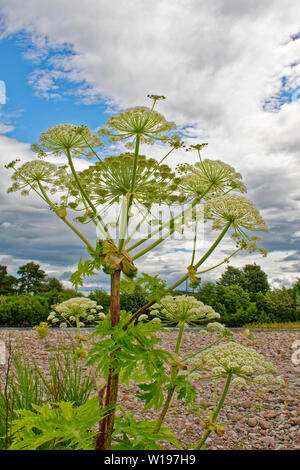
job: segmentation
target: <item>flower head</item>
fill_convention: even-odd
[[[220,317],[220,315],[214,311],[212,307],[205,305],[194,297],[184,295],[182,296],[167,296],[162,298],[159,303],[154,304],[151,308],[151,315],[158,317],[167,324],[191,325],[206,322]]]
[[[164,100],[165,98],[166,97],[162,95],[148,94],[147,96],[148,98],[153,100],[154,102],[154,103],[158,100]]]
[[[219,345],[207,350],[193,358],[189,360],[189,364],[193,370],[206,370],[217,376],[224,376],[231,374],[246,381],[269,384],[278,384],[283,382],[273,375],[277,372],[274,365],[268,361],[260,354],[251,348],[242,345],[232,341]],[[245,383],[239,380],[240,384]]]
[[[143,155],[138,155],[135,180],[132,188],[132,180],[134,168],[134,154],[128,152],[117,156],[106,157],[105,160],[97,162],[85,170],[78,173],[82,185],[89,196],[96,206],[104,204],[108,204],[119,203],[122,197],[126,198],[128,194],[133,194],[133,201],[150,208],[153,203],[172,203],[178,199],[177,192],[177,180],[174,173],[167,165],[158,165],[158,161],[153,158],[147,158]],[[70,194],[76,197],[80,200],[80,194],[70,180]]]
[[[85,322],[90,323],[99,320],[99,314],[96,310],[100,308],[95,301],[88,299],[84,297],[75,297],[77,298],[72,298],[59,304],[54,307],[54,311],[48,316],[48,320],[54,323],[58,323],[62,318],[63,322],[59,324],[61,328],[67,326],[67,322],[71,326],[76,324],[77,321],[80,326],[84,326]]]
[[[89,157],[94,155],[90,148],[97,148],[102,146],[103,144],[97,135],[92,133],[86,126],[77,126],[72,124],[64,123],[51,127],[40,135],[39,143],[32,144],[32,150],[38,153],[38,157],[44,157],[48,154],[61,155],[69,151],[76,155],[84,155]]]
[[[57,166],[47,162],[38,160],[35,160],[24,163],[21,167],[17,168],[12,176],[13,184],[8,190],[8,192],[14,192],[19,190],[23,190],[23,195],[25,190],[27,194],[31,189],[38,189],[39,183],[44,183],[49,184],[53,186],[59,185],[60,180],[66,176],[65,166]]]
[[[150,144],[157,140],[164,140],[167,138],[166,134],[176,127],[173,122],[169,122],[159,113],[146,107],[137,106],[123,111],[121,111],[118,115],[110,117],[104,128],[99,130],[100,135],[108,137],[111,142],[130,139],[139,136],[141,143],[146,143]]]
[[[211,198],[206,204],[205,210],[207,219],[213,219],[213,229],[219,229],[224,227],[230,222],[231,227],[238,231],[241,229],[246,229],[252,231],[267,231],[267,228],[263,220],[258,211],[251,202],[244,197],[231,194],[233,195],[224,195]]]
[[[40,338],[44,338],[48,335],[50,331],[49,330],[49,326],[47,322],[39,322],[41,323],[37,326],[32,327],[37,331],[37,332],[40,337]]]
[[[241,180],[242,178],[241,174],[236,172],[232,167],[219,160],[214,160],[204,159],[194,165],[187,164],[179,166],[179,170],[183,175],[182,181],[180,185],[183,192],[189,196],[196,197],[201,197],[204,195],[218,194],[234,190],[244,193],[247,190]]]

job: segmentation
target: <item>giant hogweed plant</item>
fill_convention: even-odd
[[[180,136],[174,133],[175,126],[154,109],[161,96],[151,95],[152,107],[132,107],[108,119],[107,124],[94,135],[87,127],[68,124],[59,124],[42,133],[39,142],[32,145],[39,158],[21,165],[14,161],[6,166],[14,171],[11,192],[20,190],[22,194],[36,193],[86,247],[89,255],[86,260],[79,259],[78,270],[70,277],[75,287],[82,285],[84,278],[101,271],[110,276],[111,294],[109,315],[100,314],[92,336],[93,342],[87,361],[100,377],[98,391],[99,420],[95,440],[95,449],[159,449],[158,441],[167,440],[174,446],[181,447],[176,437],[163,424],[174,395],[195,410],[196,392],[194,381],[214,380],[216,384],[226,382],[219,399],[216,386],[213,412],[202,420],[204,435],[194,447],[202,449],[210,432],[222,433],[222,425],[216,421],[231,384],[252,381],[276,382],[272,366],[256,353],[238,346],[224,327],[214,321],[220,317],[212,308],[189,296],[172,296],[171,291],[189,278],[192,286],[199,284],[201,274],[221,265],[241,250],[254,251],[260,238],[250,232],[265,231],[266,226],[258,211],[248,199],[241,195],[246,192],[241,175],[222,161],[202,158],[202,149],[206,144],[191,145],[187,150],[196,154],[196,164],[184,163],[172,170],[166,162],[177,150],[185,147]],[[190,263],[177,281],[168,287],[157,278],[144,273],[138,278],[137,261],[177,232],[181,233],[188,226],[192,229],[194,241]],[[134,381],[139,389],[137,395],[144,403],[146,409],[154,408],[159,415],[154,422],[136,421],[133,415],[126,413],[118,402],[118,390],[121,383],[129,385]],[[217,338],[208,346],[183,358],[180,350],[185,326],[202,324],[217,333]],[[120,311],[120,284],[129,290],[136,282],[143,284],[149,293],[149,302],[133,314]],[[231,254],[214,266],[202,266],[228,233],[232,236],[234,246]],[[178,337],[174,352],[159,349],[157,333],[170,324],[178,326]],[[201,223],[210,223],[217,236],[205,253],[198,253],[197,240]],[[33,448],[34,432],[22,434],[22,423],[30,428],[25,416],[17,427],[17,448]],[[160,160],[141,155],[141,145],[154,143],[168,148]],[[104,157],[101,150],[104,145],[102,139],[111,143],[125,144],[126,151],[117,156]],[[162,204],[168,207],[170,216],[162,222],[153,216],[153,206]],[[97,240],[94,244],[87,237],[84,230],[85,224],[94,224],[97,229]],[[74,158],[90,159],[92,165],[81,171],[76,171]],[[52,155],[65,157],[62,165],[55,165],[48,161]],[[111,214],[116,204],[118,208],[115,220],[107,220],[106,213]],[[149,224],[148,235],[139,235],[142,224]],[[199,216],[203,211],[196,211],[199,207],[204,208],[204,218]],[[46,416],[46,410],[42,409],[35,412]],[[80,325],[77,321],[77,331],[80,336]],[[150,309],[150,319],[144,313]]]

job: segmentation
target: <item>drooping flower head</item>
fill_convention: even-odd
[[[164,323],[169,324],[190,325],[202,323],[220,318],[219,314],[213,310],[213,308],[204,304],[192,296],[182,295],[184,296],[167,296],[162,298],[159,303],[154,304],[151,308],[151,315],[161,319]]]
[[[27,162],[18,168],[14,167],[15,172],[12,177],[14,183],[8,190],[8,192],[13,192],[21,190],[24,195],[28,194],[30,190],[38,188],[38,183],[44,183],[51,186],[51,187],[60,185],[62,180],[67,179],[67,174],[65,170],[66,166],[57,166],[48,162],[38,160],[35,160]]]
[[[199,371],[204,370],[215,376],[224,376],[231,374],[239,379],[240,384],[247,382],[245,381],[268,384],[281,384],[282,380],[274,375],[277,371],[275,366],[270,362],[266,360],[263,356],[251,348],[242,345],[232,341],[220,344],[201,353],[188,361],[189,366],[192,371],[198,370]]]
[[[97,135],[92,133],[86,126],[77,126],[73,124],[65,123],[62,124],[56,125],[41,133],[38,143],[34,143],[31,147],[33,151],[37,152],[39,157],[44,157],[48,154],[60,155],[70,152],[74,155],[83,155],[91,158],[94,155],[91,148],[100,148],[103,144]]]
[[[266,231],[267,228],[259,212],[249,200],[241,196],[230,194],[232,195],[224,195],[211,198],[206,204],[206,217],[213,220],[213,228],[218,229],[222,228],[231,222],[231,227],[235,229],[243,228],[252,231]]]
[[[100,135],[108,137],[111,142],[127,140],[128,139],[135,139],[138,135],[140,138],[140,142],[143,143],[151,144],[156,140],[168,140],[168,135],[166,134],[176,127],[173,122],[169,122],[159,113],[147,107],[138,106],[127,109],[114,116],[111,117],[103,128],[98,131]]]

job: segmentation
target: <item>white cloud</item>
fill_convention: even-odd
[[[281,262],[284,243],[289,244],[287,221],[290,225],[290,233],[297,231],[296,224],[299,217],[299,195],[300,102],[297,95],[300,84],[300,40],[291,41],[291,35],[297,33],[300,4],[292,0],[257,0],[250,2],[235,0],[168,0],[161,2],[156,0],[107,2],[103,0],[91,0],[87,2],[60,0],[0,0],[0,6],[5,18],[4,35],[24,31],[31,36],[34,46],[28,53],[37,63],[39,56],[43,59],[30,79],[36,91],[46,98],[60,94],[59,81],[63,78],[79,84],[78,93],[86,103],[96,101],[101,97],[110,106],[130,106],[144,103],[145,94],[152,92],[166,95],[168,99],[159,106],[168,118],[189,126],[189,142],[205,141],[210,143],[205,150],[205,156],[223,159],[242,172],[249,187],[249,195],[262,209],[271,229],[268,244],[275,238],[281,246],[274,246],[264,265],[274,278],[278,276],[278,266]],[[280,106],[283,76],[286,80],[284,90],[294,94],[294,102]],[[288,283],[295,274],[285,270],[281,275]],[[8,151],[9,140],[2,141],[1,153]],[[46,61],[48,48],[58,51]],[[267,113],[262,106],[269,100]],[[150,152],[157,153],[159,148],[153,148]],[[70,53],[62,53],[64,46]],[[284,261],[285,268],[292,267]],[[17,148],[21,144],[11,142]]]
[[[0,122],[0,134],[5,134],[11,132],[14,128],[14,126],[8,125]]]

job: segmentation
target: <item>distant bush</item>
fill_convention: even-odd
[[[273,291],[265,293],[264,304],[264,309],[266,320],[272,322],[276,321],[277,322],[296,321],[297,319],[296,311],[295,306],[295,302],[292,294],[288,289],[283,288],[281,289],[274,289]]]
[[[195,294],[198,299],[211,306],[221,315],[221,320],[226,326],[237,327],[252,323],[296,322],[300,320],[300,283],[299,280],[292,289],[283,288],[265,292],[260,291],[256,292],[249,292],[237,284],[225,285],[218,283],[208,282],[202,285]]]
[[[36,325],[43,321],[46,321],[53,305],[57,304],[76,296],[80,296],[83,294],[75,294],[73,290],[63,291],[52,290],[47,292],[41,293],[33,296],[29,294],[5,296],[1,296],[0,309],[0,324],[6,326],[31,326]]]
[[[256,304],[251,302],[244,307],[239,309],[233,313],[227,313],[221,314],[221,322],[230,327],[239,327],[249,323],[256,322],[258,321],[258,313],[257,309]]]
[[[34,296],[26,295],[15,295],[13,296],[7,296],[4,302],[0,304],[0,324],[7,326],[27,326],[34,325],[42,321],[46,321],[49,311],[49,307],[47,301],[42,299],[38,299]]]

